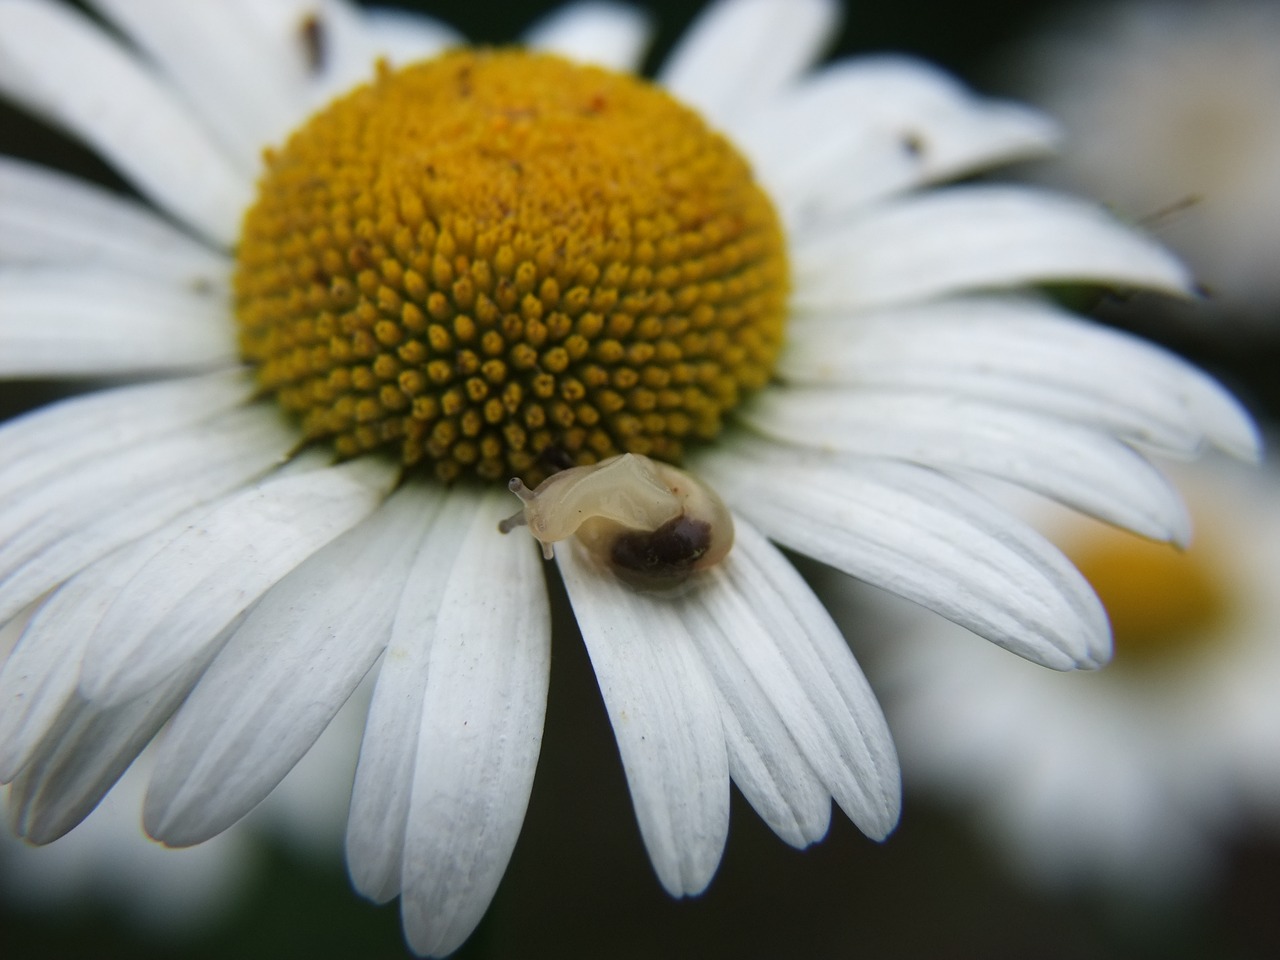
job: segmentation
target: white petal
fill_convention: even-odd
[[[288,46],[279,38],[253,28],[262,22],[244,13],[237,4],[221,2],[174,3],[170,0],[93,0],[91,4],[145,52],[198,112],[201,119],[237,164],[243,176],[253,177],[261,167],[261,151],[300,119],[301,105],[293,56],[302,45],[303,22],[299,20],[295,42]]]
[[[213,291],[202,292],[123,274],[113,269],[17,268],[0,272],[0,376],[22,377],[130,374],[225,365],[238,361],[235,329],[226,295]]]
[[[1153,538],[1185,541],[1189,534],[1189,519],[1175,488],[1136,451],[1103,433],[1005,404],[991,403],[937,392],[859,388],[794,388],[769,391],[755,399],[740,417],[759,431],[781,442],[862,455],[903,460],[947,470],[981,472],[1054,498],[1079,510]]]
[[[829,66],[745,119],[735,131],[735,140],[750,157],[796,236],[810,226],[837,221],[873,199],[1049,151],[1058,139],[1057,127],[1045,117],[1019,105],[977,97],[932,65],[905,56],[862,56]]]
[[[831,809],[830,793],[807,762],[776,712],[767,706],[756,688],[744,685],[736,688],[739,697],[732,706],[722,692],[719,697],[731,777],[754,810],[779,837],[796,848],[803,848],[823,838],[829,830]]]
[[[33,603],[5,621],[0,626],[0,672],[9,658],[27,625],[45,598],[41,598],[39,602]]]
[[[1060,552],[1026,525],[967,488],[940,474],[907,464],[825,456],[761,444],[734,443],[734,450],[701,458],[697,465],[733,507],[759,525],[771,539],[930,608],[1024,657],[1058,669],[1099,665],[1110,656],[1110,635],[1105,613],[1088,584]]]
[[[819,58],[839,27],[840,6],[830,0],[721,0],[706,7],[669,56],[658,75],[658,81],[681,100],[703,112],[713,124],[725,125],[752,107],[765,102],[795,80]]]
[[[182,519],[149,535],[133,546],[151,554],[147,562],[120,592],[97,625],[86,652],[80,685],[83,695],[102,704],[115,704],[139,695],[205,651],[221,629],[309,555],[372,512],[395,480],[392,466],[367,458],[339,466],[270,478],[215,505],[193,522]]]
[[[13,783],[10,791],[11,817],[14,831],[33,843],[42,844],[56,840],[86,817],[157,732],[184,697],[207,661],[197,660],[141,697],[114,707],[100,708],[73,694],[61,712],[54,735],[44,742]]]
[[[375,47],[391,64],[402,65],[429,58],[448,48],[464,44],[466,39],[456,30],[440,21],[412,12],[390,8],[372,8],[363,12]]]
[[[304,11],[308,22],[315,25],[308,30],[317,44],[308,70],[306,95],[313,111],[336,97],[373,78],[375,62],[382,54],[380,33],[373,29],[362,8],[349,0],[288,0],[284,8]],[[241,0],[248,5],[257,0]]]
[[[144,194],[212,240],[229,246],[237,235],[241,215],[252,197],[252,179],[238,173],[167,87],[124,50],[68,7],[35,0],[6,0],[0,7],[0,91],[44,118],[69,129],[107,159]]]
[[[1205,439],[1238,456],[1256,458],[1259,443],[1255,427],[1245,411],[1219,384],[1174,354],[1131,335],[1074,316],[1042,300],[1013,297],[969,297],[877,310],[851,316],[804,317],[794,324],[777,373],[789,381],[807,384],[838,384],[931,390],[1007,404],[1085,423],[1170,454],[1197,454]]]
[[[419,953],[441,956],[454,952],[470,934],[487,909],[513,851],[524,818],[541,743],[550,665],[550,614],[539,554],[532,543],[501,536],[496,526],[510,511],[509,497],[500,492],[486,497],[462,543],[443,595],[430,654],[406,834],[401,901],[404,926],[409,944]]]
[[[175,717],[159,748],[145,806],[144,823],[150,835],[174,847],[196,844],[223,831],[265,798],[311,747],[385,646],[415,550],[439,505],[439,498],[422,484],[408,484],[367,519],[311,556],[265,595],[232,636]]]
[[[237,370],[199,377],[152,382],[86,394],[51,404],[0,426],[0,498],[81,464],[91,463],[99,455],[177,430],[191,427],[247,400],[255,390],[252,380]]]
[[[628,4],[589,0],[558,7],[533,25],[525,35],[524,42],[532,48],[547,50],[569,58],[622,71],[635,71],[639,66],[652,38],[653,28],[651,18],[643,11]]]
[[[736,524],[734,549],[687,598],[684,618],[721,694],[736,711],[740,723],[750,724],[752,711],[774,711],[819,779],[859,828],[875,839],[883,839],[897,822],[900,804],[900,774],[887,724],[870,688],[839,631],[819,601],[786,559],[746,522]]]
[[[684,615],[685,603],[638,592],[597,567],[575,540],[557,552],[558,561],[614,730],[642,836],[660,881],[673,897],[700,893],[714,875],[724,848],[728,826],[729,776],[725,741],[714,686],[697,651]]]
[[[255,480],[284,458],[296,443],[296,433],[274,410],[261,405],[232,412],[196,428],[101,455],[94,460],[92,477],[70,471],[6,498],[0,508],[0,621],[107,553],[161,526],[181,513]]]
[[[69,266],[112,270],[195,289],[224,287],[228,282],[232,265],[226,255],[198,242],[140,204],[75,178],[7,157],[0,157],[0,266],[17,265]]]
[[[969,186],[945,189],[884,204],[838,228],[798,239],[795,248],[795,301],[801,308],[865,308],[925,300],[949,292],[1053,282],[1091,282],[1185,293],[1192,287],[1186,269],[1158,244],[1124,227],[1089,203],[1042,191],[1019,187]]]
[[[432,527],[420,544],[407,581],[414,587],[405,591],[395,615],[391,639],[383,659],[368,714],[352,796],[346,844],[348,867],[354,885],[363,895],[381,903],[399,894],[411,788],[414,779],[424,694],[428,683],[428,666],[445,585],[480,507],[475,492],[461,487],[449,490]]]
[[[274,62],[273,69],[261,64],[258,68],[269,73],[281,106],[274,120],[276,128],[263,127],[260,134],[265,144],[281,144],[309,115],[362,80],[369,79],[378,53],[367,21],[361,10],[342,0],[274,0],[269,4],[256,0],[218,0],[243,36],[239,44],[249,46]]]
[[[33,758],[41,744],[56,738],[59,726],[76,714],[79,698],[76,691],[85,650],[93,629],[119,592],[145,563],[149,555],[145,550],[125,548],[92,566],[59,588],[31,618],[18,644],[0,672],[0,783],[12,780]]]

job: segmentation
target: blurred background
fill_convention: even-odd
[[[1098,675],[1048,675],[916,611],[809,563],[800,565],[830,602],[883,701],[903,755],[907,799],[900,828],[884,845],[869,842],[838,812],[825,842],[799,853],[778,840],[735,793],[730,840],[720,871],[705,896],[677,903],[661,892],[640,842],[610,728],[562,589],[553,584],[557,628],[546,733],[525,829],[492,909],[458,957],[659,958],[1214,958],[1256,960],[1280,952],[1280,683],[1280,614],[1267,602],[1280,555],[1280,483],[1267,465],[1250,474],[1214,466],[1189,476],[1208,555],[1196,544],[1188,570],[1170,572],[1035,504],[1027,513],[1088,567],[1107,600],[1125,609],[1116,666]],[[1137,331],[1194,360],[1228,383],[1268,431],[1280,408],[1280,7],[1273,1],[1081,5],[1043,0],[864,0],[852,4],[832,57],[897,50],[935,61],[981,92],[1033,102],[1066,122],[1063,159],[1010,172],[1093,195],[1179,250],[1203,280],[1204,298],[1183,305],[1152,298],[1087,297],[1079,303],[1103,322]],[[128,786],[59,845],[36,851],[0,837],[0,956],[7,958],[405,957],[396,904],[371,906],[350,890],[341,859],[341,831],[360,717],[327,734],[331,746],[240,827],[216,841],[217,849],[170,853],[144,841]],[[91,154],[0,102],[0,151],[53,164],[127,192],[127,187]],[[505,43],[559,3],[401,0],[487,43]],[[650,69],[704,4],[650,0],[658,31]],[[0,387],[0,413],[8,416],[56,396],[57,386],[14,382]],[[1180,606],[1195,584],[1206,602]]]

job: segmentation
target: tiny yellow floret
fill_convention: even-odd
[[[234,282],[241,349],[263,388],[299,419],[306,439],[331,441],[341,456],[391,449],[408,465],[425,465],[446,482],[467,474],[488,480],[520,476],[534,486],[554,470],[631,452],[678,463],[687,443],[713,439],[730,410],[770,378],[783,335],[789,272],[779,220],[743,157],[695,113],[646,81],[546,55],[513,50],[463,50],[395,71],[381,68],[376,78],[318,113],[267,159],[257,201],[245,217]]]

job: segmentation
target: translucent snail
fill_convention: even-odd
[[[639,455],[622,454],[593,465],[576,467],[554,474],[531,491],[517,478],[510,480],[509,489],[523,502],[523,509],[498,525],[503,534],[524,525],[541,544],[545,559],[553,558],[553,543],[575,536],[595,559],[631,583],[659,587],[680,582],[697,571],[711,567],[724,558],[732,546],[734,537],[732,517],[719,497],[684,471]]]

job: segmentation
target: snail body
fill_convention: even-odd
[[[523,503],[523,509],[499,525],[503,533],[524,525],[542,545],[544,558],[554,557],[553,543],[575,536],[593,558],[621,577],[634,583],[659,585],[675,583],[722,560],[733,544],[732,515],[714,492],[680,469],[636,454],[623,454],[592,465],[571,468],[551,476],[532,491],[516,478],[508,486]]]

